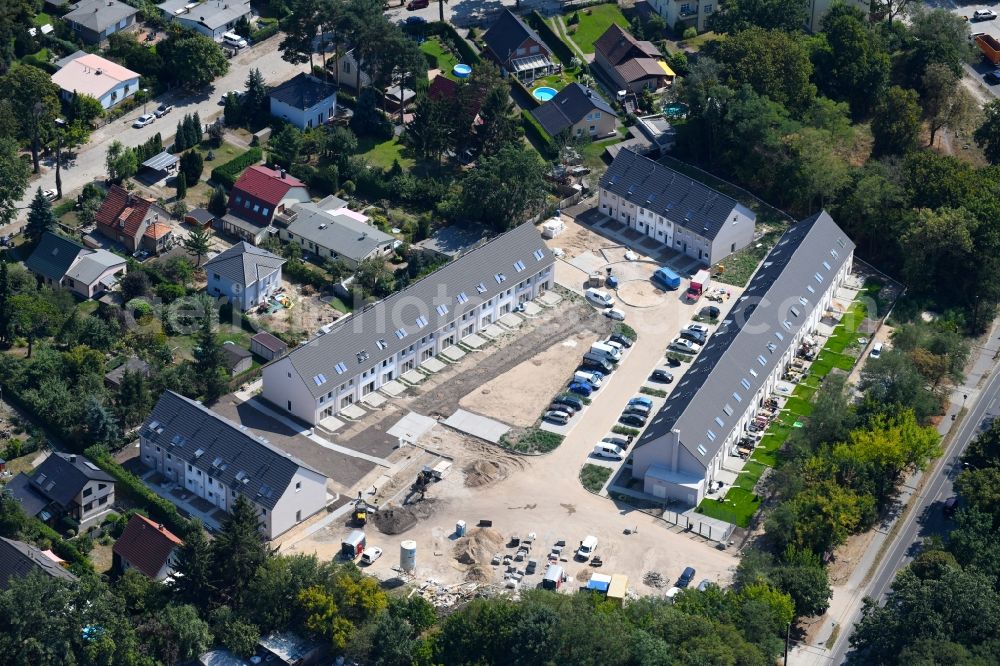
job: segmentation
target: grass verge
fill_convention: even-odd
[[[595,493],[599,492],[610,477],[612,472],[610,468],[592,464],[585,464],[581,470],[579,476],[582,485],[589,491]]]
[[[504,434],[499,441],[500,445],[518,452],[536,454],[547,453],[558,447],[565,438],[561,435],[538,429],[528,429],[512,437],[510,433]]]

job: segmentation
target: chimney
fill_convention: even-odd
[[[71,454],[68,458],[68,461],[75,464],[77,460],[77,456],[75,454]]]
[[[286,177],[286,170],[282,168],[282,169],[279,170],[280,177],[281,179],[285,179]]]

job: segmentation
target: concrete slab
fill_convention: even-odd
[[[524,321],[519,315],[512,313],[507,313],[499,318],[498,322],[503,326],[511,330],[518,330]]]
[[[362,402],[366,404],[369,407],[378,409],[388,402],[387,398],[382,394],[375,392],[376,393],[371,393],[362,398]]]
[[[595,272],[603,272],[604,268],[608,263],[605,258],[597,255],[590,251],[588,251],[570,259],[568,263],[588,274]]]
[[[535,317],[541,313],[542,309],[539,305],[531,301],[527,301],[529,302],[524,303],[523,314],[529,317]]]
[[[474,333],[467,336],[460,341],[461,344],[471,349],[479,349],[486,345],[488,341]]]
[[[500,422],[474,413],[459,409],[443,422],[447,426],[459,431],[493,443],[498,443],[503,435],[510,431],[510,427]]]
[[[482,329],[480,333],[490,339],[493,340],[506,335],[506,331],[495,324],[490,324]]]
[[[381,386],[380,391],[389,397],[394,398],[403,394],[407,388],[404,384],[396,380],[393,380]]]
[[[320,420],[319,425],[324,429],[332,433],[337,431],[337,430],[345,425],[344,421],[339,419],[334,416],[330,416]]]
[[[417,385],[426,379],[427,375],[416,370],[409,370],[401,375],[400,379],[405,382],[412,385]]]
[[[456,345],[452,345],[441,351],[440,356],[444,357],[447,361],[457,362],[466,355],[466,352],[461,349]]]
[[[355,404],[345,406],[345,407],[340,410],[339,414],[350,420],[357,420],[364,417],[366,414],[365,410]]]
[[[445,364],[435,358],[430,358],[419,365],[419,368],[424,371],[430,373],[435,373],[439,372],[445,368]]]
[[[398,439],[401,438],[409,442],[415,442],[438,423],[435,419],[410,411],[391,427],[387,430],[387,434]]]

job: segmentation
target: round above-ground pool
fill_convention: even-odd
[[[460,63],[453,66],[453,73],[456,77],[461,78],[467,78],[471,73],[471,66],[466,64]]]
[[[551,87],[546,86],[542,86],[534,89],[532,92],[533,97],[542,102],[547,102],[557,95],[558,91]]]

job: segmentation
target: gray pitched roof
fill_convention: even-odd
[[[171,391],[166,391],[161,396],[142,428],[141,434],[152,442],[166,448],[169,452],[264,507],[272,509],[285,492],[299,468],[314,470],[299,460],[275,447],[250,431],[220,416],[201,404]]]
[[[45,232],[35,249],[25,263],[28,269],[47,278],[58,281],[62,278],[84,248],[82,244],[67,238],[51,232]]]
[[[178,13],[194,0],[168,0],[156,6],[170,17],[181,18],[199,23],[210,29],[214,30],[237,20],[250,12],[249,0],[208,0],[191,8],[187,12]]]
[[[52,577],[70,581],[78,580],[75,576],[48,557],[39,549],[29,544],[19,541],[0,537],[0,590],[5,590],[9,588],[11,579],[26,577],[33,571],[40,571]]]
[[[737,210],[755,220],[755,214],[730,197],[661,164],[628,150],[621,150],[600,180],[600,187],[654,212],[703,237],[713,239]]]
[[[487,48],[491,50],[498,59],[505,63],[513,54],[517,47],[529,38],[537,42],[545,54],[549,54],[549,50],[541,37],[520,18],[509,10],[505,8],[483,36],[483,40]]]
[[[97,32],[101,32],[120,21],[136,14],[138,10],[118,0],[80,0],[72,11],[63,16],[64,20],[73,22]]]
[[[578,83],[572,83],[561,90],[555,97],[530,112],[550,136],[555,136],[584,119],[587,115],[596,110],[615,117],[619,116],[610,105],[595,91]]]
[[[336,95],[338,87],[334,84],[328,83],[316,77],[302,72],[271,90],[269,96],[294,108],[302,110],[306,110]]]
[[[468,252],[405,289],[344,320],[329,331],[292,350],[287,357],[315,398],[326,394],[342,375],[344,381],[394,355],[426,335],[466,312],[473,311],[486,301],[551,265],[555,261],[534,225],[525,223]],[[318,385],[313,378],[321,374],[331,382]],[[349,370],[338,374],[336,366],[342,362]],[[520,273],[513,265],[522,261],[525,267]],[[417,324],[418,317],[426,318],[427,324],[423,326]],[[403,338],[396,336],[395,329],[406,332]],[[496,280],[498,273],[504,276],[502,283]],[[446,308],[443,314],[437,310],[439,306]]]
[[[840,268],[849,257],[855,246],[825,211],[793,225],[765,258],[744,292],[638,440],[637,448],[679,429],[681,446],[704,465],[716,455],[747,405],[734,398],[734,392],[745,402],[756,394],[774,368],[822,294],[828,289]],[[723,409],[728,403],[735,413],[728,416]]]
[[[93,480],[113,483],[114,479],[83,456],[63,453],[53,453],[32,472],[28,475],[29,481],[28,487],[33,491],[64,508],[68,507],[73,500],[83,489],[88,482]]]
[[[221,276],[245,287],[266,277],[278,269],[284,264],[285,260],[263,249],[246,242],[241,241],[204,264],[206,271],[210,269]]]
[[[364,259],[380,247],[394,242],[396,238],[345,214],[334,214],[320,202],[320,204],[306,203],[295,204],[294,209],[297,214],[296,220],[288,226],[288,231],[325,248],[358,262]]]
[[[124,376],[128,372],[134,373],[138,372],[147,378],[150,374],[150,367],[147,362],[137,357],[132,356],[116,368],[110,371],[105,374],[105,380],[110,382],[116,385],[120,384]]]
[[[251,351],[234,344],[222,344],[222,352],[226,358],[227,369],[233,370],[243,359],[252,357]]]
[[[127,262],[124,258],[103,249],[93,250],[87,250],[80,260],[67,271],[66,276],[75,280],[89,285],[94,283],[102,273],[112,268],[125,266]]]
[[[286,343],[272,334],[266,331],[260,331],[251,337],[251,341],[257,343],[272,352],[277,353],[286,351],[288,347]]]

